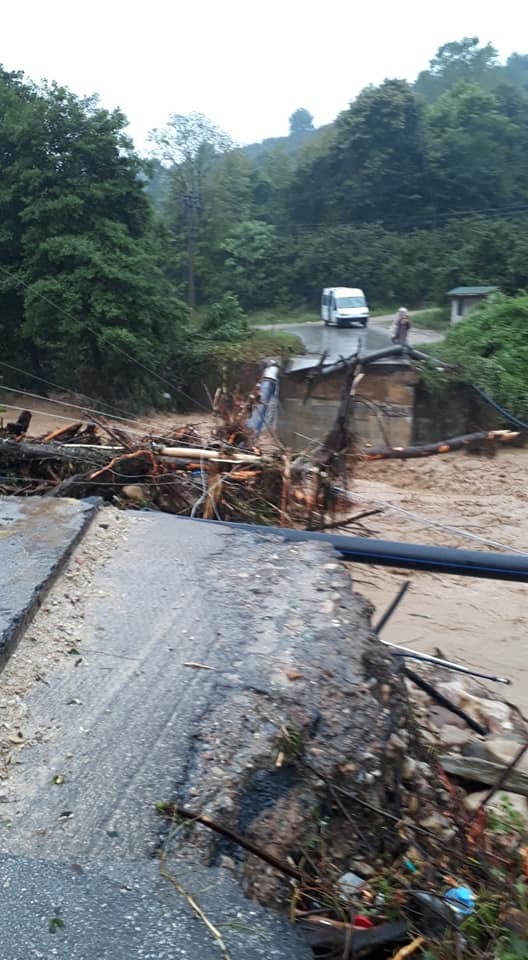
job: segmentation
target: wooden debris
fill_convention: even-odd
[[[65,443],[76,437],[78,433],[83,429],[83,422],[77,422],[75,423],[66,425],[52,431],[47,434],[42,438],[43,442],[49,442],[53,441]]]
[[[491,431],[483,431],[464,435],[440,442],[418,446],[401,447],[393,448],[379,447],[371,448],[359,454],[359,459],[367,461],[389,459],[409,459],[449,453],[484,442],[509,442],[519,437],[519,432],[504,430],[495,430]]]
[[[393,955],[392,960],[403,960],[417,951],[425,942],[425,938],[422,936],[418,936],[409,944],[398,950],[396,954]]]
[[[7,436],[16,438],[17,439],[22,439],[26,434],[30,424],[32,416],[31,411],[23,410],[15,422],[8,422],[5,429]]]
[[[188,661],[183,663],[184,668],[185,667],[197,669],[201,669],[209,671],[216,669],[211,666],[197,662]]]
[[[306,877],[303,872],[290,864],[282,861],[267,851],[262,849],[250,841],[234,831],[204,815],[193,812],[184,807],[174,803],[166,803],[159,811],[171,819],[183,818],[203,825],[225,837],[244,849],[256,856],[284,874],[296,880],[302,880]]]
[[[209,520],[228,520],[261,524],[304,525],[311,514],[322,522],[333,519],[339,498],[331,490],[338,472],[330,460],[323,472],[309,456],[298,456],[293,463],[278,442],[267,440],[266,451],[255,445],[255,435],[246,423],[255,397],[247,399],[238,394],[230,396],[224,391],[217,400],[218,423],[200,433],[194,425],[179,426],[161,436],[134,437],[100,418],[66,424],[40,438],[25,439],[23,434],[2,433],[5,439],[0,439],[0,492],[75,497],[97,496],[130,509],[147,508]]]

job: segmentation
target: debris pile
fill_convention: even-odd
[[[247,399],[236,393],[215,398],[214,410],[217,419],[199,431],[195,425],[180,426],[161,435],[136,435],[102,419],[72,422],[42,436],[30,437],[31,412],[23,411],[17,421],[0,427],[0,494],[82,497],[97,496],[121,506],[156,509],[175,514],[212,519],[292,526],[299,523],[314,528],[333,518],[340,499],[333,489],[337,475],[343,480],[343,461],[326,453],[324,459],[300,454],[293,459],[278,441],[269,438],[261,445],[257,434],[250,424],[251,409],[258,400],[258,393]]]
[[[358,787],[358,764],[333,764],[335,752],[283,725],[275,739],[276,760],[287,791],[287,803],[279,801],[243,831],[231,827],[233,806],[211,800],[203,809],[194,795],[190,808],[178,803],[160,804],[160,810],[172,823],[182,845],[180,825],[193,821],[191,837],[196,850],[207,833],[225,854],[215,861],[240,873],[252,895],[265,901],[279,890],[317,957],[331,958],[420,956],[438,960],[456,957],[522,958],[528,941],[528,766],[527,753],[528,724],[517,710],[471,683],[458,680],[439,683],[443,693],[490,730],[486,738],[478,736],[413,686],[408,685],[426,754],[422,761],[409,727],[392,733],[385,747],[399,762],[400,779],[391,784],[382,780],[385,800],[376,802],[368,777]],[[516,773],[512,789],[502,790],[500,776],[508,770]],[[484,767],[472,767],[472,758],[492,764],[494,780],[489,779]],[[449,761],[454,757],[470,763],[453,768]],[[482,783],[492,784],[491,789],[475,792]],[[377,692],[383,705],[383,683]],[[265,758],[261,742],[259,764]],[[279,886],[272,879],[282,876]]]

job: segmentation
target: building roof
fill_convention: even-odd
[[[447,294],[448,296],[467,297],[473,297],[487,295],[498,290],[496,286],[462,286],[451,289]]]

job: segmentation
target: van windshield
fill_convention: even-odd
[[[342,297],[337,299],[337,306],[340,308],[345,308],[362,307],[366,306],[366,301],[364,296],[351,296],[347,297]]]

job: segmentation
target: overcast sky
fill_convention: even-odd
[[[120,106],[130,120],[130,132],[140,150],[145,149],[148,130],[163,124],[171,113],[203,112],[241,144],[287,133],[289,116],[298,106],[310,109],[317,125],[330,122],[367,83],[380,83],[386,76],[414,79],[442,43],[468,36],[479,36],[482,42],[492,41],[504,60],[512,51],[527,53],[521,0],[377,0],[201,0],[149,0],[20,0],[15,4],[3,0],[0,61],[6,69],[21,69],[34,80],[57,80],[78,94],[99,93],[104,107]]]

